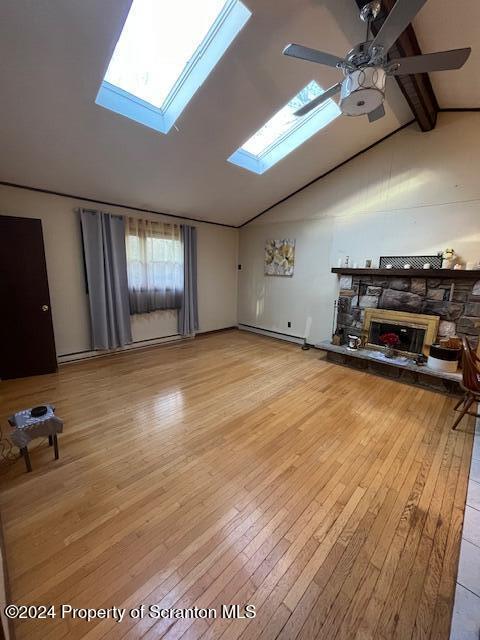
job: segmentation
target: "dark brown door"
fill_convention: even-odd
[[[55,372],[57,367],[54,338],[41,221],[36,219],[0,216],[0,379],[7,379]]]

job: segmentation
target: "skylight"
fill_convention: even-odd
[[[228,159],[229,161],[258,174],[262,174],[328,124],[340,114],[340,109],[333,100],[329,99],[317,108],[304,116],[298,117],[294,115],[296,111],[316,97],[322,94],[323,90],[315,81],[311,81],[236,151]]]
[[[134,0],[96,99],[96,103],[166,134],[199,87],[205,80],[251,15],[250,11],[238,0]]]

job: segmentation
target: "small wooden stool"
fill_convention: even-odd
[[[36,438],[48,436],[49,446],[53,445],[55,459],[59,459],[59,454],[57,434],[63,432],[63,421],[54,414],[56,408],[51,405],[45,405],[48,411],[43,415],[39,417],[35,417],[31,416],[31,409],[26,409],[16,413],[8,419],[9,423],[12,427],[11,437],[12,441],[20,450],[21,455],[24,456],[27,472],[31,472],[32,468],[28,449],[28,445],[30,441]]]

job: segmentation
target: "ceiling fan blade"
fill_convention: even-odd
[[[373,111],[369,113],[368,114],[368,119],[370,123],[371,123],[380,119],[385,116],[385,110],[383,104],[382,104]]]
[[[293,114],[296,116],[303,116],[305,115],[333,96],[339,92],[341,88],[341,83],[336,83],[338,84],[334,85],[305,105],[298,110]]]
[[[394,65],[398,65],[398,68],[392,71],[393,75],[398,75],[422,73],[427,72],[448,70],[461,68],[467,60],[471,52],[471,48],[453,50],[402,58],[395,59],[389,62]]]
[[[427,0],[397,0],[378,33],[371,44],[370,49],[374,47],[383,47],[385,55],[423,6]]]
[[[329,66],[335,68],[339,64],[345,62],[345,60],[337,56],[296,44],[288,44],[283,51],[283,54],[292,57]]]

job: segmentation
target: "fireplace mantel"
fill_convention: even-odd
[[[480,270],[448,269],[397,269],[359,268],[334,267],[330,272],[342,275],[347,275],[360,276],[364,275],[375,276],[387,276],[411,278],[438,278],[465,279],[480,280]]]

